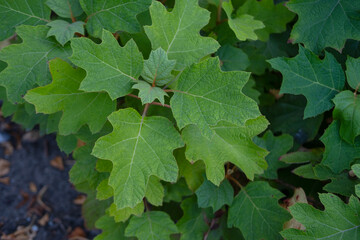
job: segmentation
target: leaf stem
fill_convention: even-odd
[[[242,189],[245,188],[237,181],[239,180],[237,180],[233,177],[231,175],[227,175],[226,178],[232,181],[239,187]]]
[[[155,105],[164,107],[171,108],[171,106],[167,104],[164,104],[164,105],[160,103],[157,102],[148,103],[151,105]],[[133,94],[129,94],[126,96],[132,97],[138,99],[142,99],[137,96]]]
[[[142,115],[143,118],[146,116],[148,109],[150,105],[151,104],[147,103],[144,108]]]
[[[216,25],[218,25],[222,23],[221,19],[222,5],[222,0],[219,0],[219,4],[217,10],[217,14]]]

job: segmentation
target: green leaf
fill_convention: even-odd
[[[219,48],[217,52],[217,56],[219,56],[221,63],[221,69],[224,71],[239,71],[246,70],[246,69],[250,64],[249,59],[246,53],[242,50],[238,48],[232,46],[228,44],[227,44]]]
[[[90,35],[97,37],[101,37],[102,31],[104,29],[108,30],[114,33],[118,31],[124,31],[132,33],[138,32],[142,31],[140,25],[136,17],[139,13],[146,11],[151,3],[151,0],[133,0],[131,1],[121,0],[99,1],[87,0],[80,0],[81,6],[87,15],[88,15],[87,20],[86,28]]]
[[[327,53],[324,59],[320,60],[317,56],[308,50],[300,46],[299,49],[299,54],[293,58],[277,58],[269,60],[268,61],[273,67],[281,72],[283,76],[283,82],[280,90],[280,94],[284,93],[288,93],[297,95],[302,94],[307,98],[307,105],[304,114],[304,118],[314,117],[332,108],[333,104],[330,100],[343,89],[345,82],[344,74],[340,64],[336,60],[330,53]]]
[[[47,63],[50,60],[56,57],[67,59],[71,53],[71,50],[69,46],[61,47],[55,40],[47,39],[47,33],[49,28],[45,26],[38,26],[34,27],[25,25],[17,27],[17,34],[22,38],[23,42],[20,44],[11,45],[1,50],[0,59],[4,61],[8,64],[8,67],[0,73],[0,84],[6,88],[9,101],[13,102],[23,102],[22,97],[27,91],[38,85],[42,86],[48,84],[51,78]]]
[[[321,149],[316,148],[314,149],[310,149],[310,151],[303,151],[293,152],[283,155],[279,160],[288,164],[301,163],[308,163],[306,162],[316,163],[321,161],[323,153],[323,150]]]
[[[185,148],[183,148],[174,151],[174,155],[177,161],[177,162],[179,169],[179,176],[185,177],[184,178],[190,190],[195,191],[203,183],[204,179],[203,175],[205,172],[205,166],[203,162],[202,161],[198,161],[194,163],[191,163],[186,159],[185,154]]]
[[[146,212],[140,217],[133,216],[130,220],[129,224],[126,228],[125,232],[125,236],[136,236],[139,240],[148,239],[154,239],[163,240],[170,239],[170,235],[179,232],[176,226],[170,218],[165,212],[155,211],[149,211],[151,212]]]
[[[46,24],[51,27],[46,37],[55,36],[56,40],[62,45],[64,45],[71,39],[72,39],[75,33],[80,33],[84,35],[84,26],[85,22],[79,21],[72,23],[62,20],[56,20]]]
[[[85,226],[89,229],[93,229],[95,226],[95,222],[105,214],[105,211],[111,203],[108,201],[100,201],[96,199],[94,190],[91,192],[87,192],[87,196],[86,200],[83,205],[82,208],[83,217],[85,221]]]
[[[344,172],[344,173],[337,175],[331,177],[331,182],[324,186],[323,189],[324,190],[328,192],[339,194],[348,197],[355,194],[355,186],[359,184],[360,183],[360,179],[352,179],[347,172]]]
[[[174,9],[169,13],[159,1],[154,1],[150,7],[150,13],[152,20],[152,26],[145,26],[145,31],[151,42],[153,49],[157,49],[160,47],[165,50],[167,55],[170,60],[176,60],[175,70],[181,70],[193,63],[198,62],[201,58],[214,52],[218,49],[219,45],[214,39],[207,37],[201,37],[199,31],[209,22],[210,13],[206,10],[198,6],[198,0],[189,0],[185,1],[175,1]]]
[[[325,151],[323,157],[322,164],[328,166],[333,172],[338,173],[346,169],[350,169],[350,164],[356,159],[360,158],[360,138],[353,144],[348,143],[341,138],[339,134],[340,127],[340,123],[337,121],[333,121],[331,125],[328,127],[323,135],[320,139],[325,145]]]
[[[8,38],[13,35],[17,26],[22,25],[40,25],[45,24],[50,21],[50,16],[51,10],[43,4],[47,0],[0,0],[0,41],[4,40]]]
[[[98,219],[95,224],[96,228],[101,229],[102,233],[96,236],[94,240],[103,240],[122,239],[126,239],[128,238],[124,237],[126,225],[125,223],[118,223],[114,221],[113,217],[107,216],[109,215],[105,215]]]
[[[305,203],[297,203],[290,208],[291,213],[298,222],[302,223],[306,228],[305,232],[297,229],[287,229],[281,232],[281,235],[288,240],[309,239],[329,239],[350,240],[357,239],[360,233],[360,218],[359,214],[360,204],[358,199],[353,196],[350,199],[348,204],[345,204],[338,196],[331,194],[319,194],[320,200],[325,207],[324,211],[319,210]]]
[[[280,161],[280,157],[288,152],[293,146],[293,139],[290,135],[286,134],[279,136],[275,137],[271,131],[267,131],[261,138],[257,137],[254,138],[254,142],[259,146],[269,151],[269,153],[265,158],[268,164],[268,168],[264,172],[262,176],[266,178],[273,179],[277,179],[278,177],[277,172],[278,168],[287,167],[288,165]]]
[[[163,201],[164,195],[164,188],[160,181],[160,179],[154,176],[150,176],[146,189],[145,196],[148,202],[155,206],[161,206]]]
[[[236,36],[239,40],[244,41],[247,39],[256,40],[258,39],[258,37],[255,33],[255,30],[261,29],[265,27],[265,26],[262,21],[256,20],[255,20],[253,16],[239,12],[236,15],[234,19],[232,16],[234,9],[231,1],[229,0],[230,1],[225,1],[222,3],[222,7],[226,13],[228,17],[228,23],[230,27],[234,32]]]
[[[46,3],[47,6],[51,8],[58,16],[65,18],[69,18],[76,17],[80,16],[83,12],[83,11],[80,5],[79,0],[47,0]]]
[[[143,71],[141,75],[147,82],[151,83],[155,82],[156,85],[161,86],[166,84],[174,78],[174,77],[171,73],[175,66],[176,62],[175,60],[169,60],[167,54],[162,48],[158,48],[158,49],[151,51],[150,55],[148,59],[144,61],[144,67]]]
[[[137,83],[131,88],[136,89],[140,90],[138,95],[141,99],[142,104],[151,103],[157,99],[159,100],[162,105],[164,105],[165,100],[164,99],[165,96],[168,96],[166,92],[162,89],[157,87],[153,87],[149,84],[147,82],[141,81]]]
[[[210,137],[214,134],[209,126],[215,125],[222,120],[227,121],[234,124],[243,125],[247,120],[255,118],[260,115],[256,102],[244,95],[241,91],[248,80],[250,74],[245,72],[222,72],[219,67],[219,62],[218,58],[209,58],[184,70],[179,77],[174,95],[171,99],[170,103],[173,114],[179,128],[181,129],[190,124],[196,124],[205,136]]]
[[[139,51],[134,41],[130,40],[124,47],[121,48],[114,36],[104,29],[101,44],[96,44],[88,38],[81,38],[73,39],[71,45],[74,52],[71,57],[71,61],[78,66],[86,70],[87,76],[81,84],[80,89],[88,92],[97,91],[107,91],[113,100],[119,97],[121,97],[131,92],[132,82],[140,76],[143,68],[143,60],[142,55]]]
[[[184,200],[181,204],[181,208],[184,214],[183,215],[176,224],[181,234],[181,240],[195,240],[199,239],[199,240],[204,238],[204,233],[208,231],[209,227],[205,221],[206,214],[203,209],[202,209],[197,206],[196,197],[191,197]]]
[[[110,186],[108,182],[110,180],[107,178],[103,180],[102,180],[96,188],[97,193],[96,194],[96,198],[100,200],[105,200],[110,198],[114,195],[114,191],[112,187]]]
[[[124,222],[132,216],[132,215],[141,216],[144,211],[144,204],[145,203],[141,202],[138,204],[133,208],[128,207],[121,209],[117,209],[115,204],[114,203],[110,206],[108,210],[107,210],[109,215],[113,217],[116,222]]]
[[[191,161],[203,160],[206,166],[206,175],[208,180],[218,186],[225,176],[224,164],[227,162],[231,162],[242,170],[249,179],[253,180],[255,174],[261,174],[267,166],[265,159],[265,157],[268,153],[265,149],[258,147],[251,139],[265,130],[268,124],[267,120],[263,117],[259,117],[259,118],[247,121],[244,126],[238,126],[225,122],[221,122],[212,129],[215,133],[211,140],[201,135],[200,130],[194,125],[190,125],[183,130],[182,135],[187,147],[186,152],[187,159]]]
[[[70,154],[77,146],[78,138],[77,140],[76,136],[72,135],[65,136],[57,134],[56,137],[56,141],[59,148],[59,149],[67,154]]]
[[[298,14],[298,20],[291,33],[291,38],[297,43],[304,43],[305,47],[316,53],[320,53],[325,47],[332,47],[340,51],[344,46],[346,40],[351,39],[360,40],[360,20],[356,17],[360,8],[360,2],[351,0],[327,0],[323,1],[311,0],[291,0],[286,5],[290,10]]]
[[[173,183],[166,183],[164,186],[164,191],[165,195],[163,200],[165,201],[163,202],[169,202],[173,201],[176,202],[180,202],[182,201],[184,197],[192,195],[193,193],[188,187],[184,179],[185,178],[179,178],[177,182]]]
[[[111,114],[108,118],[113,127],[113,132],[97,140],[92,153],[96,157],[113,161],[113,169],[110,175],[109,184],[114,190],[114,202],[119,209],[126,207],[133,207],[143,200],[145,193],[147,184],[151,175],[157,176],[162,180],[172,182],[176,181],[178,169],[176,162],[172,154],[173,150],[184,145],[179,134],[175,129],[170,121],[162,117],[141,117],[134,109],[128,108],[117,111]]]
[[[360,100],[358,96],[347,89],[346,91],[343,91],[336,95],[333,101],[335,104],[335,108],[333,112],[333,117],[340,120],[340,135],[343,139],[349,143],[353,144],[356,137],[360,135]]]
[[[360,79],[358,71],[360,68],[360,58],[358,58],[356,59],[349,56],[348,57],[346,63],[346,73],[347,81],[352,88],[358,91],[360,86]]]
[[[263,28],[255,30],[255,33],[261,41],[268,41],[270,33],[280,33],[286,31],[286,24],[294,18],[295,14],[288,10],[282,3],[274,4],[274,0],[260,0],[262,1],[255,0],[251,0],[245,2],[236,12],[237,15],[247,14],[253,16],[253,18],[260,21],[266,26]]]
[[[107,119],[107,116],[116,109],[116,102],[111,100],[106,93],[90,93],[78,90],[81,82],[85,76],[85,72],[79,68],[75,69],[71,67],[71,65],[60,59],[55,59],[50,62],[50,70],[53,77],[53,82],[46,86],[33,89],[28,92],[25,97],[25,100],[35,105],[37,112],[49,114],[60,111],[64,111],[59,124],[59,133],[63,135],[67,135],[72,133],[76,133],[84,123],[88,125],[92,133],[99,132],[102,128]]]
[[[214,185],[214,184],[207,180],[205,180],[201,186],[197,189],[196,194],[198,202],[199,207],[202,208],[212,207],[213,211],[214,212],[215,212],[225,205],[225,204],[230,206],[232,203],[233,199],[234,191],[231,185],[228,180],[224,179],[219,186]]]
[[[270,187],[268,183],[260,181],[250,182],[246,187],[241,189],[240,193],[236,196],[232,204],[229,209],[228,220],[228,227],[234,226],[240,229],[245,239],[260,239],[269,240],[282,239],[279,233],[283,228],[283,224],[291,218],[290,214],[278,204],[278,200],[284,196],[281,192],[274,188]]]
[[[355,175],[359,178],[360,178],[360,164],[353,164],[351,168]],[[355,185],[355,191],[356,195],[360,198],[360,184],[356,184],[358,185]]]

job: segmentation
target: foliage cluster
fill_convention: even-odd
[[[360,83],[360,0],[354,0],[166,0],[0,0],[0,40],[11,38],[12,44],[0,50],[0,97],[2,101],[2,114],[29,129],[36,127],[44,134],[56,134],[59,147],[77,161],[70,171],[70,179],[77,189],[87,194],[83,209],[88,228],[98,228],[103,231],[95,239],[247,239],[357,239],[360,234],[360,100],[358,96]]]

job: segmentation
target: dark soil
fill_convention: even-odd
[[[20,149],[16,149],[20,141],[16,144],[15,138],[12,135],[12,145],[16,147],[12,154],[8,156],[5,155],[6,150],[0,147],[0,157],[7,160],[11,163],[10,172],[4,176],[9,178],[9,183],[0,183],[0,238],[5,239],[24,239],[16,236],[23,231],[28,235],[28,239],[47,240],[59,240],[71,238],[71,234],[77,226],[79,228],[75,231],[85,234],[82,239],[88,238],[92,239],[95,232],[90,232],[84,229],[84,222],[81,216],[81,204],[75,204],[74,200],[80,195],[69,181],[68,173],[73,163],[67,156],[60,152],[56,144],[55,136],[51,135],[42,137],[33,142],[28,142],[22,141]],[[64,171],[49,164],[51,160],[61,155],[64,165]],[[43,217],[43,222],[39,220]]]

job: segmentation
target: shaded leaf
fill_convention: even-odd
[[[55,36],[56,40],[62,45],[63,45],[73,38],[73,37],[76,32],[82,34],[84,34],[84,22],[79,21],[72,23],[62,20],[54,20],[46,25],[51,27],[46,37]]]
[[[47,0],[46,3],[46,5],[50,7],[58,16],[66,18],[78,17],[79,16],[83,13],[83,11],[80,5],[79,0]]]

